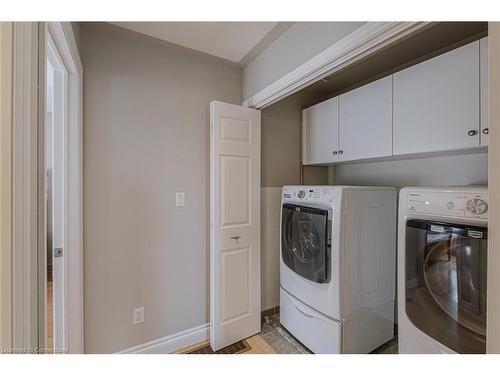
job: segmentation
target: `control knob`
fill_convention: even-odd
[[[304,190],[299,190],[297,194],[298,198],[304,198],[306,194]]]
[[[472,214],[479,215],[486,213],[488,209],[488,207],[487,203],[483,200],[474,198],[475,199],[471,199],[466,202],[466,210],[472,213]]]

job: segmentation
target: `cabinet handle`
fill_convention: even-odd
[[[333,155],[337,155],[337,151],[333,151],[332,153]]]
[[[489,135],[489,128],[486,128],[482,130],[482,133],[487,135],[488,133]]]
[[[467,136],[473,136],[477,134],[477,131],[475,130],[469,130],[467,134],[469,135]]]
[[[338,152],[339,154],[343,154],[343,150],[339,150]]]

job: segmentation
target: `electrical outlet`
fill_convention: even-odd
[[[142,307],[134,309],[133,314],[133,323],[134,325],[142,323],[144,323],[144,307]]]

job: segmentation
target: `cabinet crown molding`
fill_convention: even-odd
[[[243,102],[243,106],[258,109],[262,109],[339,70],[380,49],[430,24],[430,22],[367,22],[367,23],[290,72]]]

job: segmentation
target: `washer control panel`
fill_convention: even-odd
[[[488,196],[486,192],[433,192],[409,191],[407,201],[407,211],[410,213],[416,213],[440,215],[482,219],[487,219],[488,215]]]
[[[332,202],[333,200],[334,190],[330,188],[326,187],[316,186],[285,186],[282,191],[282,198],[286,200],[295,200],[307,202]]]

